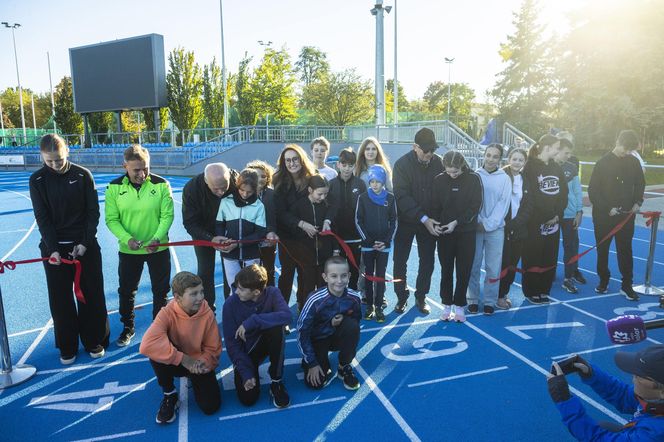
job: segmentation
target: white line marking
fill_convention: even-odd
[[[9,256],[25,242],[25,241],[36,227],[36,221],[33,221],[32,225],[31,226],[26,233],[6,255],[1,258],[0,257],[0,261],[6,261]]]
[[[25,232],[29,230],[27,229],[18,229],[14,230],[0,231],[0,234],[12,233]]]
[[[344,400],[348,399],[343,396],[328,399],[320,400],[316,400],[304,403],[294,404],[285,409],[281,409],[273,408],[250,412],[242,413],[226,416],[220,417],[219,420],[221,421],[230,420],[275,412],[285,412],[292,409],[307,407],[312,406]]]
[[[36,375],[43,375],[50,374],[73,371],[79,371],[87,369],[92,369],[112,365],[116,366],[120,365],[124,365],[138,363],[148,362],[149,360],[147,357],[142,359],[137,359],[127,360],[120,363],[104,363],[94,364],[74,365],[66,368],[62,368],[47,370],[41,370],[37,371]]]
[[[178,442],[188,442],[188,387],[187,385],[188,381],[188,377],[181,377],[179,384],[180,388],[179,395],[180,404],[178,422]]]
[[[636,256],[633,255],[633,259],[635,259],[641,261],[647,262],[647,259]],[[578,244],[581,246],[590,248],[591,246],[587,244],[581,243]],[[664,266],[664,263],[654,260],[653,262],[656,264]],[[608,251],[612,254],[617,254],[617,252],[612,250],[610,250]]]
[[[650,240],[643,239],[639,238],[633,237],[633,240],[636,240],[641,242],[650,243]],[[580,226],[579,230],[583,230],[593,232],[595,231],[592,229],[581,227]],[[659,245],[664,246],[664,243],[657,242],[656,244]]]
[[[181,270],[180,263],[176,253],[174,247],[169,247],[169,250],[171,254],[173,261],[173,263],[175,267],[176,273],[179,273]]]
[[[570,322],[566,323],[552,323],[540,324],[524,325],[510,326],[504,327],[509,331],[515,334],[521,338],[525,340],[531,340],[533,336],[530,336],[523,332],[523,330],[548,330],[556,328],[583,327],[585,324],[578,322]]]
[[[18,365],[24,364],[25,362],[34,351],[39,343],[40,343],[46,334],[52,326],[53,322],[52,318],[50,318],[39,334],[19,360],[17,364]]]
[[[93,442],[105,440],[110,440],[120,438],[128,437],[147,433],[146,430],[138,430],[136,431],[128,432],[96,437],[87,439],[82,439],[71,442]]]
[[[502,366],[495,368],[477,371],[441,378],[410,384],[406,385],[410,388],[426,385],[448,381],[453,380],[485,374],[504,370],[510,368],[507,366]]]
[[[498,340],[470,322],[471,321],[467,321],[462,324],[464,324],[487,339],[503,349],[529,366],[545,376],[548,376],[549,372],[533,362],[529,359]],[[572,386],[569,386],[570,390],[581,399],[613,419],[617,422],[623,425],[627,423],[625,419],[602,405]],[[430,303],[442,310],[443,306],[427,297]]]
[[[596,352],[618,348],[622,347],[623,346],[619,344],[615,344],[615,345],[608,346],[582,351],[571,353],[561,355],[553,356],[550,358],[553,360],[561,359],[569,357],[576,354],[580,355],[583,354],[588,354]]]

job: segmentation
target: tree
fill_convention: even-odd
[[[497,105],[503,119],[517,125],[522,130],[535,136],[547,129],[550,117],[553,89],[552,79],[553,61],[549,58],[548,43],[542,40],[543,28],[538,22],[538,0],[524,0],[519,12],[513,14],[514,18],[513,23],[516,29],[514,34],[507,37],[507,42],[501,44],[499,52],[506,66],[497,76],[498,80],[490,93]]]
[[[449,90],[450,104],[450,113],[449,118],[454,122],[461,122],[467,119],[471,114],[472,103],[475,98],[475,92],[467,84],[461,83],[452,83]],[[428,86],[423,96],[423,99],[427,106],[427,111],[431,113],[447,115],[448,93],[448,85],[440,81],[435,81]]]
[[[176,127],[182,131],[196,128],[203,116],[202,99],[202,75],[200,66],[195,61],[193,51],[185,52],[183,48],[176,48],[169,55],[169,71],[166,78],[168,103],[172,120]]]
[[[397,89],[398,91],[398,107],[400,112],[404,112],[409,110],[409,103],[406,97],[402,84],[398,81]],[[387,111],[393,110],[393,104],[394,100],[393,96],[394,84],[394,79],[388,79],[386,83],[386,97]]]
[[[55,111],[56,115],[55,120],[60,131],[65,134],[83,134],[83,124],[81,116],[74,111],[72,82],[70,77],[66,76],[57,85],[54,93]]]
[[[257,115],[254,97],[250,84],[254,81],[252,75],[249,71],[249,67],[252,57],[248,57],[247,53],[245,52],[244,58],[240,61],[235,83],[235,107],[241,125],[247,126],[251,126],[256,123]]]
[[[259,66],[255,69],[251,84],[252,94],[254,98],[254,105],[258,114],[264,116],[268,114],[283,124],[287,120],[296,118],[296,98],[294,88],[295,78],[289,56],[285,48],[278,51],[267,47]]]
[[[216,63],[214,57],[212,61],[209,65],[204,65],[203,76],[203,110],[208,127],[217,128],[223,127],[224,109],[224,95],[221,69]]]
[[[341,72],[330,73],[322,78],[319,82],[311,83],[303,89],[302,100],[305,108],[312,111],[321,123],[340,126],[363,123],[371,121],[374,115],[373,96],[373,87],[370,81],[364,80],[353,70],[346,70]]]
[[[9,118],[6,113],[5,114],[3,110],[2,118],[5,129],[10,129],[15,127],[13,123]]]
[[[327,54],[316,47],[310,46],[304,46],[301,50],[297,61],[295,64],[296,70],[300,75],[300,79],[304,84],[306,86],[315,81],[319,81],[323,76],[329,72],[329,64],[327,61]]]
[[[142,109],[141,111],[142,117],[145,123],[146,130],[152,132],[156,131],[154,124],[154,116],[153,109]],[[164,131],[168,125],[169,117],[169,108],[159,108],[159,114],[160,126],[159,131]]]
[[[107,139],[107,134],[113,123],[113,113],[109,112],[99,112],[95,113],[88,114],[88,124],[89,124],[91,133],[92,133],[96,143],[105,143]]]

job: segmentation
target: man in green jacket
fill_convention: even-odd
[[[167,180],[157,175],[149,173],[150,156],[148,150],[139,145],[132,145],[124,151],[124,167],[127,173],[110,182],[105,193],[105,221],[110,231],[118,238],[119,248],[119,311],[124,328],[117,342],[118,346],[123,347],[129,344],[134,335],[134,300],[145,262],[147,263],[153,292],[153,319],[166,303],[169,286],[171,266],[169,250],[164,247],[156,247],[157,244],[168,242],[168,232],[174,218],[173,200],[170,186]]]

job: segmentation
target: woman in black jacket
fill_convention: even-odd
[[[482,205],[482,184],[479,176],[470,170],[464,156],[456,151],[448,151],[442,159],[445,172],[435,176],[433,187],[436,191],[433,198],[433,214],[441,222],[437,228],[438,234],[438,256],[442,271],[440,293],[444,307],[441,320],[448,321],[465,322],[464,308],[466,304],[466,294],[475,252],[477,223],[477,217]],[[453,287],[453,274],[456,267],[456,288]]]
[[[524,181],[522,173],[527,157],[526,150],[515,148],[510,151],[507,159],[508,164],[503,168],[512,181],[511,205],[506,217],[506,223],[504,231],[505,237],[504,241],[501,267],[506,273],[500,281],[499,290],[499,297],[496,304],[497,308],[505,310],[511,308],[511,302],[508,295],[516,274],[516,267],[521,259],[524,242],[527,237],[527,224],[532,212],[532,199],[530,195],[528,182]]]
[[[522,287],[524,295],[533,304],[549,304],[549,294],[556,272],[560,233],[560,223],[562,219],[564,210],[567,205],[568,189],[562,168],[553,160],[560,147],[559,139],[551,135],[544,135],[530,148],[527,161],[523,173],[524,182],[526,182],[533,199],[533,211],[527,226],[528,239],[523,250],[523,265],[525,272],[522,279]]]

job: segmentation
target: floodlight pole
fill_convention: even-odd
[[[394,63],[393,86],[393,98],[394,102],[393,117],[393,122],[396,128],[398,124],[398,92],[397,69],[397,45],[398,41],[397,36],[398,25],[397,18],[397,0],[394,0]],[[395,139],[396,142],[400,140]]]
[[[223,0],[220,0],[219,4],[220,8],[220,17],[221,39],[221,59],[222,77],[223,99],[223,113],[224,111],[223,126],[225,135],[228,135],[228,108],[227,85],[225,57],[224,32],[223,21],[223,5],[222,7]]]
[[[36,135],[36,131],[37,129],[36,124],[36,120],[34,102],[34,93],[32,93],[31,96],[31,106],[33,121],[33,127],[35,131],[35,134],[33,135]]]
[[[451,58],[445,57],[444,59],[448,66],[448,92],[447,115],[447,122],[448,120],[447,129],[447,148],[449,148],[450,140],[450,122],[451,124],[450,116],[451,94],[451,66],[455,59],[456,58]]]
[[[15,23],[11,25],[7,22],[1,22],[6,28],[10,28],[12,32],[13,47],[14,51],[16,68],[17,75],[17,79],[19,91],[19,100],[21,113],[22,127],[23,131],[24,143],[28,142],[27,141],[27,133],[25,123],[24,108],[22,96],[22,89],[20,81],[19,68],[15,39],[15,35],[14,30],[22,25]]]
[[[50,56],[49,52],[47,50],[47,59],[48,63],[49,79],[50,91],[51,101],[52,111],[53,127],[54,133],[57,133],[57,126],[55,120],[55,114],[54,97],[53,90],[51,73]]]
[[[384,11],[390,12],[392,6],[383,6],[382,0],[377,0],[374,8],[369,11],[376,17],[376,32],[375,77],[375,90],[376,112],[376,125],[385,125],[385,91],[384,68]]]

